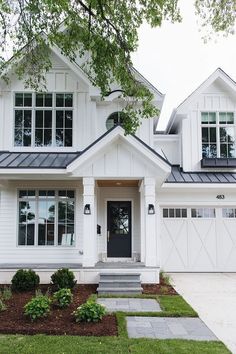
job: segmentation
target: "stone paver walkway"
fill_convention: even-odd
[[[142,338],[171,339],[204,340],[219,340],[199,318],[178,318],[156,317],[144,317],[132,316],[126,317],[127,323],[128,336],[131,338]]]
[[[124,311],[125,312],[160,312],[161,310],[159,303],[154,299],[150,299],[130,298],[98,298],[97,301],[100,304],[105,306],[108,312]]]

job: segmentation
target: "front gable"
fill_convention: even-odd
[[[137,138],[133,136],[124,136],[124,130],[120,127],[116,127],[90,147],[68,166],[67,169],[71,176],[76,177],[91,176],[99,178],[118,177],[138,178],[154,176],[161,184],[170,173],[170,167],[169,163]]]

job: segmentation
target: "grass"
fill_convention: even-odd
[[[200,354],[228,354],[230,353],[223,343],[219,342],[176,340],[136,339],[129,339],[127,333],[125,317],[127,313],[121,312],[116,313],[118,329],[118,337],[92,337],[70,336],[54,336],[38,335],[34,336],[14,335],[0,335],[0,354],[129,354],[153,354],[157,353],[164,354]],[[197,313],[188,305],[182,297],[177,295],[173,296],[162,295],[158,296],[152,295],[138,295],[131,297],[140,298],[154,298],[159,302],[162,309],[162,313],[130,313],[127,315],[144,316],[168,316],[177,317],[182,316],[197,317]],[[95,301],[98,296],[92,295],[89,299]],[[114,296],[105,296],[108,297],[116,297]],[[121,296],[125,298],[129,296]]]
[[[79,354],[145,354],[147,353],[152,354],[156,353],[165,354],[187,354],[191,353],[192,354],[228,354],[230,353],[224,345],[220,342],[201,342],[181,340],[163,340],[141,339],[129,339],[122,337],[90,337],[68,336],[52,336],[38,335],[36,336],[8,335],[6,336],[0,336],[0,354]]]

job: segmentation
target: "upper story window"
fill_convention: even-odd
[[[107,131],[115,126],[120,125],[122,126],[125,117],[125,113],[121,111],[120,111],[112,113],[107,119],[106,121],[106,125]]]
[[[15,123],[14,142],[14,146],[20,146],[31,147],[29,146],[44,147],[56,146],[61,147],[71,147],[73,143],[72,140],[73,116],[73,93],[15,93],[14,110]]]
[[[201,115],[202,144],[202,158],[232,158],[236,157],[235,144],[235,120],[233,112],[202,112]]]

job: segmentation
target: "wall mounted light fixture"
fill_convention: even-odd
[[[148,214],[151,215],[155,214],[155,208],[153,204],[148,204]]]
[[[91,213],[91,211],[90,204],[85,204],[84,209],[84,214],[86,215],[90,215]]]

